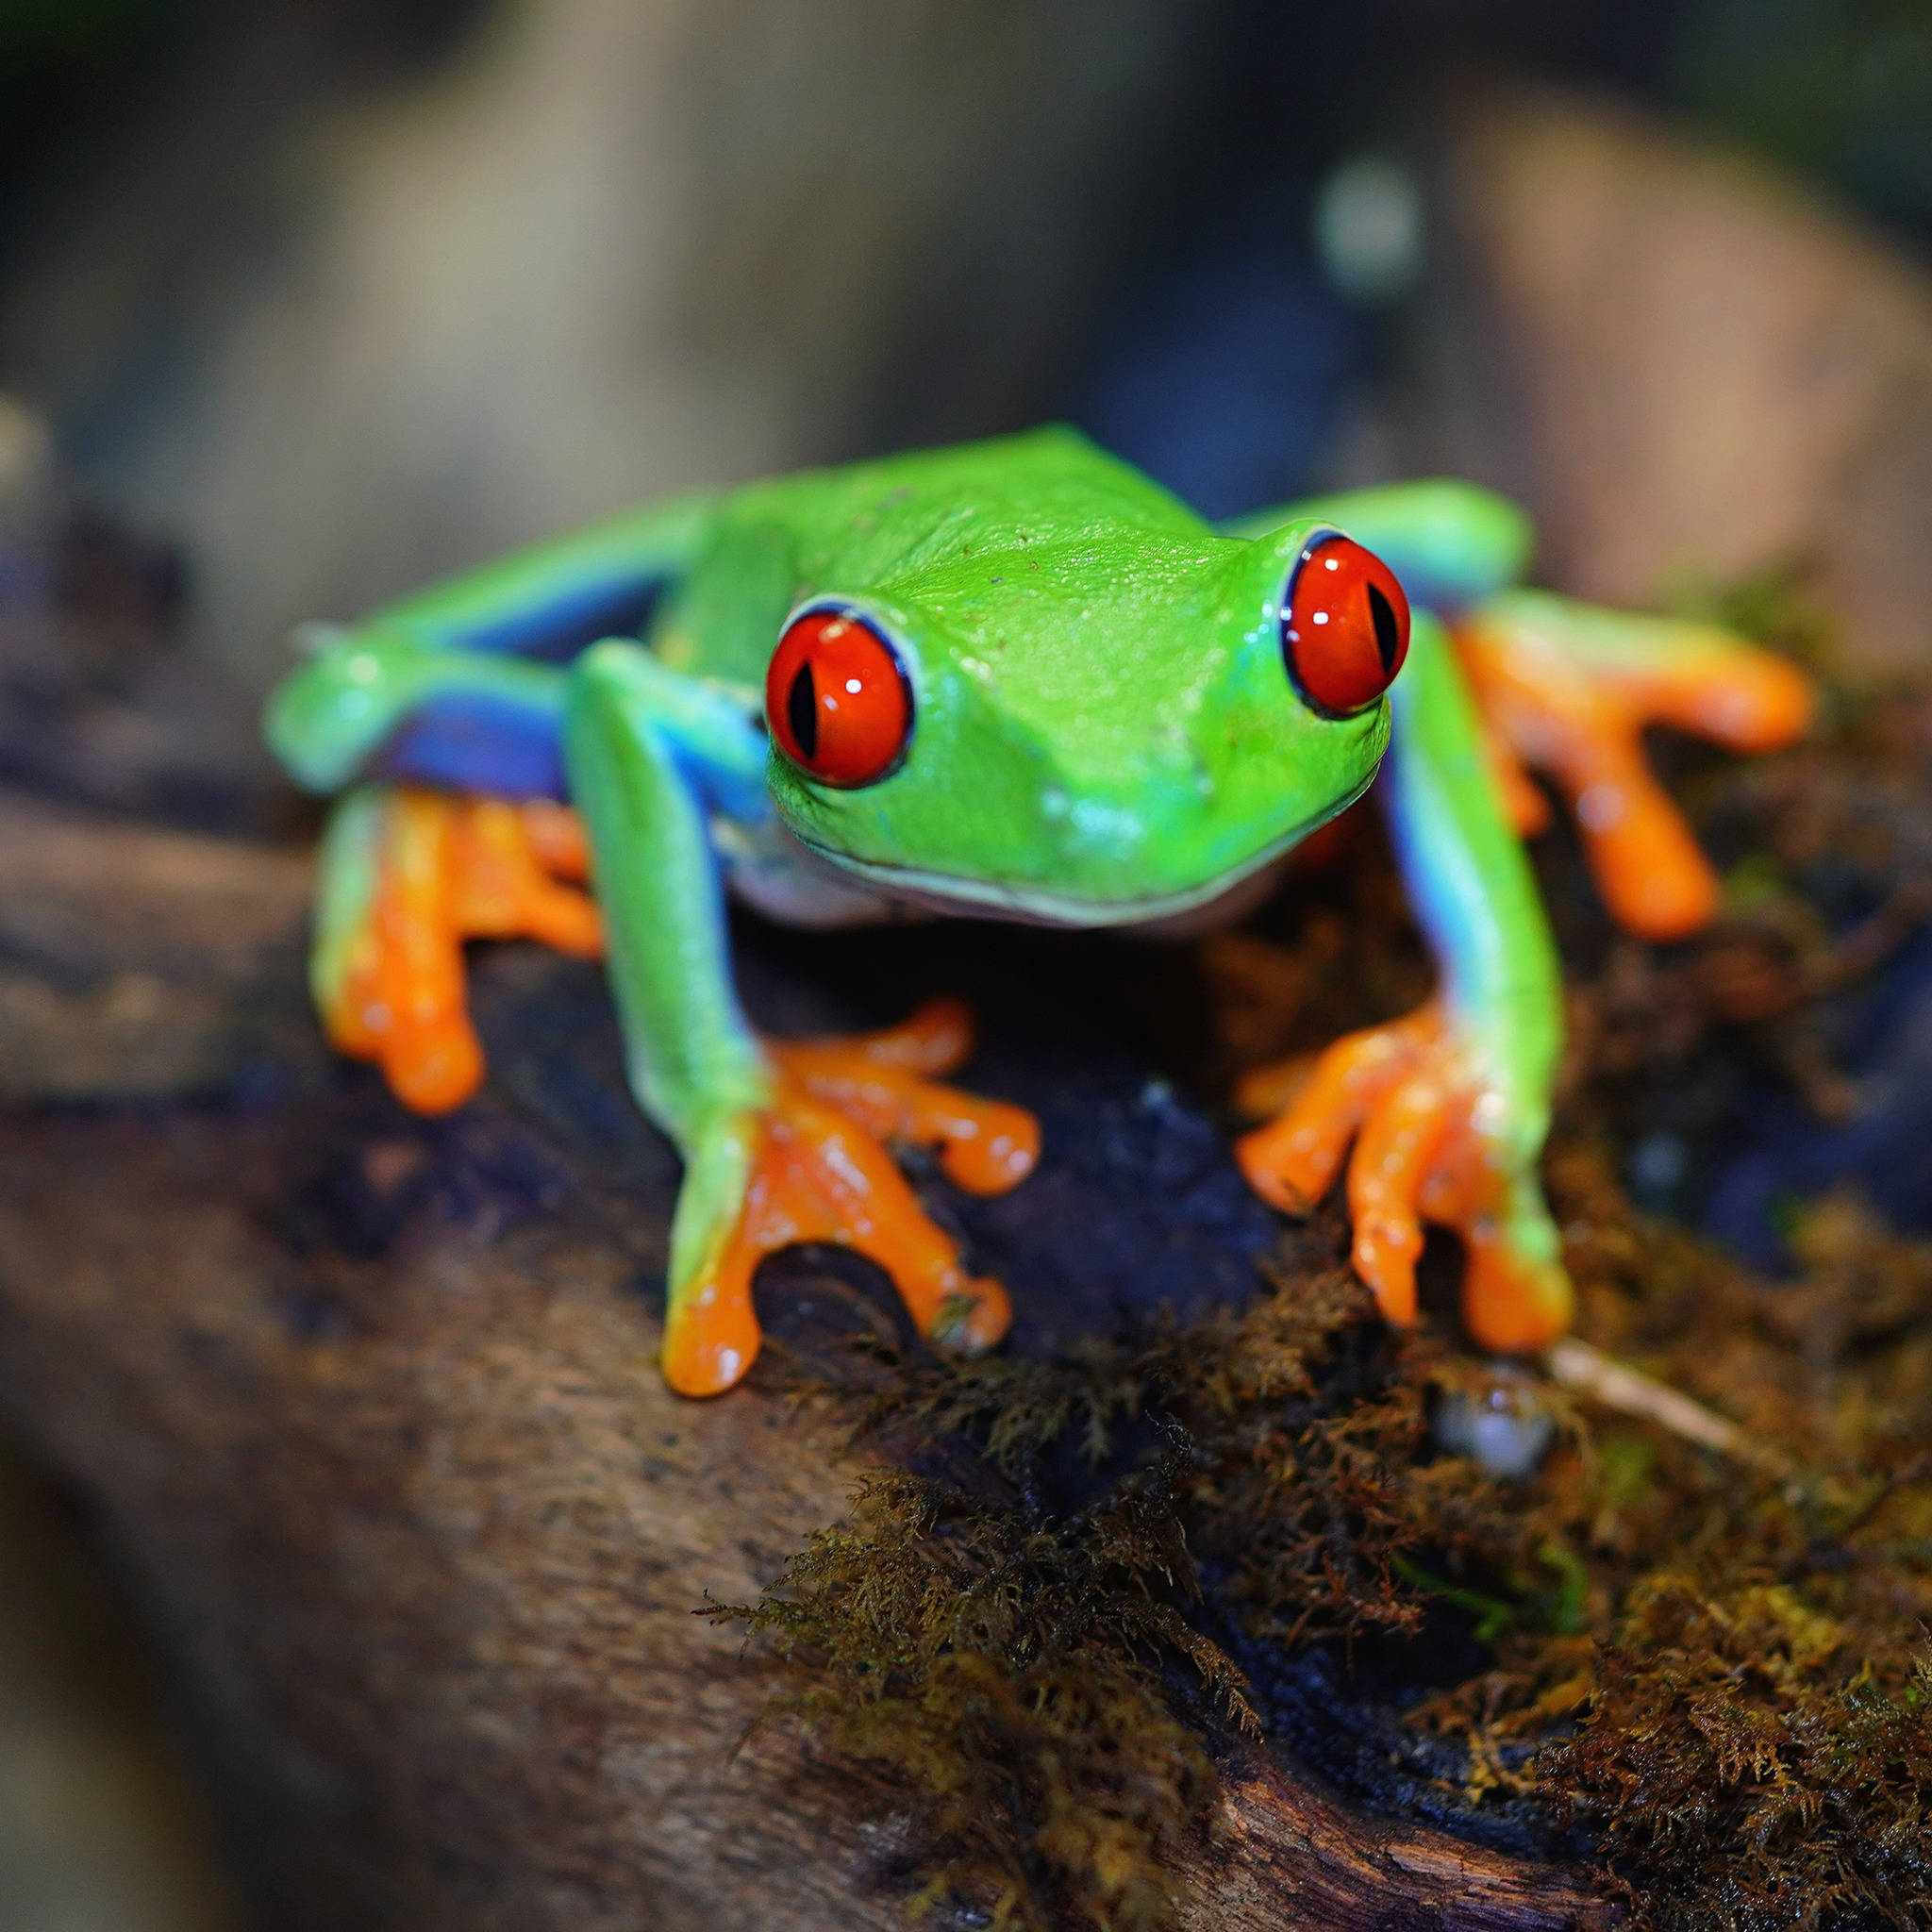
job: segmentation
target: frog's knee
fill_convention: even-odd
[[[389,654],[359,641],[353,632],[331,631],[324,647],[280,683],[270,696],[264,717],[264,734],[271,750],[300,786],[318,793],[338,791],[355,779],[372,750],[389,727],[398,706],[397,670]]]

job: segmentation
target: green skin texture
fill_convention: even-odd
[[[633,1091],[688,1162],[671,1245],[670,1293],[685,1294],[736,1224],[771,1084],[767,1061],[736,1000],[722,907],[721,853],[786,867],[784,832],[864,886],[965,911],[1077,925],[1130,925],[1207,905],[1341,810],[1368,788],[1395,732],[1387,799],[1407,883],[1442,969],[1445,999],[1483,1086],[1482,1120],[1511,1179],[1507,1237],[1524,1256],[1553,1262],[1557,1245],[1535,1179],[1561,1034],[1558,967],[1527,865],[1484,773],[1473,708],[1435,609],[1479,603],[1521,575],[1529,532],[1513,505],[1459,483],[1396,485],[1270,511],[1218,531],[1150,480],[1062,428],[792,476],[654,505],[383,607],[349,629],[312,629],[312,655],[270,699],[267,737],[294,777],[322,793],[357,786],[404,724],[441,697],[486,698],[561,734],[570,799],[585,820]],[[898,646],[914,694],[914,733],[902,765],[872,787],[834,791],[795,768],[761,730],[765,666],[791,613],[826,598],[879,623]],[[1390,562],[1416,604],[1409,657],[1390,698],[1342,722],[1311,711],[1287,675],[1277,631],[1283,587],[1310,533],[1341,528]],[[326,840],[313,975],[326,997],[375,888],[368,788],[340,805]],[[506,652],[504,636],[541,637],[546,615],[655,579],[670,587],[643,641],[609,638],[561,667]]]

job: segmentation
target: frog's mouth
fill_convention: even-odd
[[[793,828],[794,836],[816,857],[890,898],[931,912],[971,915],[1047,926],[1086,928],[1158,926],[1182,931],[1239,915],[1260,902],[1273,883],[1273,872],[1303,840],[1354,804],[1373,781],[1373,772],[1335,805],[1291,829],[1242,860],[1194,885],[1167,892],[1140,895],[1085,896],[1059,892],[1023,882],[970,877],[858,858],[817,844]]]

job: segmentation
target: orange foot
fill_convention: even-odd
[[[325,842],[323,929],[314,965],[315,991],[330,1038],[340,1052],[378,1061],[395,1096],[418,1113],[445,1113],[471,1096],[484,1074],[484,1055],[468,1015],[462,946],[472,937],[530,937],[578,957],[597,958],[603,949],[599,913],[588,894],[563,880],[582,880],[588,871],[583,833],[574,814],[553,804],[459,798],[413,787],[371,787],[344,801]]]
[[[1640,936],[1662,941],[1681,937],[1706,924],[1717,908],[1719,884],[1685,821],[1647,767],[1641,737],[1645,725],[1665,724],[1744,753],[1775,750],[1801,736],[1813,714],[1813,687],[1794,666],[1714,626],[1613,612],[1541,592],[1518,591],[1501,595],[1469,614],[1456,631],[1456,645],[1485,718],[1494,775],[1508,817],[1525,835],[1543,828],[1548,804],[1524,773],[1525,763],[1551,774],[1574,816],[1596,883],[1614,917]]]
[[[1507,1097],[1485,1080],[1440,1004],[1433,1002],[1399,1022],[1345,1036],[1315,1059],[1258,1070],[1241,1083],[1236,1102],[1251,1114],[1279,1116],[1238,1141],[1237,1156],[1255,1191],[1283,1212],[1307,1213],[1327,1193],[1354,1140],[1346,1190],[1354,1226],[1353,1263],[1389,1322],[1406,1326],[1417,1320],[1415,1274],[1424,1221],[1455,1229],[1465,1243],[1464,1321],[1473,1340],[1485,1348],[1511,1353],[1543,1347],[1565,1332],[1571,1319],[1573,1293],[1557,1257],[1558,1243],[1534,1176],[1534,1150],[1521,1154],[1508,1137]]]
[[[718,1238],[705,1241],[689,1279],[673,1282],[662,1356],[665,1377],[681,1394],[708,1396],[728,1389],[748,1371],[761,1341],[751,1295],[753,1274],[764,1257],[802,1241],[846,1245],[876,1261],[892,1278],[921,1334],[949,1349],[976,1353],[1000,1341],[1011,1319],[1008,1296],[998,1282],[967,1274],[954,1241],[928,1219],[883,1142],[938,1147],[942,1168],[958,1185],[979,1195],[1005,1191],[1029,1174],[1039,1156],[1039,1126],[1024,1108],[966,1094],[929,1077],[956,1068],[972,1050],[971,1016],[958,1001],[935,1000],[899,1026],[848,1041],[767,1043],[774,1078],[771,1099],[734,1129],[743,1144],[720,1158],[747,1175],[734,1211],[717,1215]],[[685,1183],[697,1213],[705,1214],[705,1174],[695,1167]]]

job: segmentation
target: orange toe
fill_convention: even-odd
[[[1762,754],[1788,746],[1805,734],[1815,716],[1817,694],[1812,680],[1791,663],[1724,632],[1688,626],[1680,647],[1622,673],[1610,672],[1648,720],[1704,737],[1740,754]]]
[[[567,806],[541,798],[525,802],[517,808],[528,849],[543,872],[556,878],[582,885],[590,878],[589,840],[578,813]]]
[[[1424,1244],[1419,1199],[1447,1126],[1453,1094],[1424,1067],[1399,1082],[1363,1124],[1350,1167],[1348,1191],[1354,1231],[1353,1257],[1357,1272],[1374,1293],[1385,1319],[1398,1325],[1411,1325],[1416,1318],[1415,1267]]]
[[[1427,1223],[1455,1229],[1465,1246],[1464,1324],[1481,1346],[1511,1352],[1543,1346],[1568,1327],[1571,1290],[1560,1267],[1536,1259],[1538,1205],[1532,1190],[1524,1215],[1514,1227],[1506,1209],[1513,1186],[1508,1156],[1480,1124],[1490,1103],[1443,1006],[1433,1002],[1403,1020],[1344,1038],[1327,1049],[1300,1081],[1281,1117],[1238,1141],[1238,1157],[1256,1191],[1286,1212],[1306,1212],[1327,1192],[1346,1158],[1354,1267],[1390,1323],[1407,1326],[1417,1319],[1416,1271]],[[1249,1077],[1257,1093],[1275,1080],[1278,1069]]]
[[[777,1074],[777,1090],[764,1113],[742,1210],[713,1264],[673,1301],[663,1343],[663,1370],[672,1387],[688,1395],[719,1394],[741,1377],[758,1353],[759,1337],[752,1302],[752,1279],[764,1257],[796,1244],[815,1241],[849,1247],[875,1261],[891,1277],[921,1335],[959,1354],[983,1352],[1003,1339],[1010,1323],[1010,1301],[999,1282],[967,1273],[955,1241],[929,1219],[879,1137],[924,1140],[924,1098],[908,1099],[892,1056],[908,1045],[903,1028],[853,1042],[776,1043],[770,1048]],[[976,1121],[998,1107],[944,1090],[951,1102],[937,1117],[954,1121],[957,1105],[969,1105]],[[1009,1164],[1000,1172],[1001,1186],[1014,1184]]]
[[[484,1054],[468,1016],[463,945],[471,937],[529,937],[578,957],[598,957],[603,947],[598,908],[586,893],[558,880],[580,856],[581,828],[563,808],[455,797],[417,787],[395,787],[381,796],[369,857],[375,881],[360,930],[346,948],[340,980],[323,991],[324,1018],[338,1051],[379,1062],[396,1098],[414,1110],[431,1114],[448,1112],[474,1094],[485,1074]]]
[[[974,1095],[927,1077],[958,1066],[972,1051],[971,1015],[958,1000],[928,1001],[902,1025],[855,1039],[769,1043],[772,1057],[808,1094],[846,1114],[878,1139],[939,1149],[943,1171],[967,1191],[988,1195],[1007,1191],[1029,1174],[1039,1160],[1040,1134],[1037,1121],[1025,1108]]]
[[[722,1394],[744,1377],[760,1351],[761,1336],[753,1305],[751,1281],[764,1251],[742,1238],[741,1224],[713,1269],[669,1307],[660,1356],[660,1368],[671,1389],[690,1398]]]
[[[466,1011],[460,1008],[439,1015],[433,1024],[402,1029],[384,1046],[379,1061],[392,1091],[403,1104],[420,1114],[436,1115],[450,1112],[473,1096],[484,1078],[486,1057]]]
[[[1257,1070],[1244,1078],[1235,1097],[1244,1111],[1262,1111],[1280,1095],[1291,1095],[1278,1118],[1239,1139],[1236,1158],[1254,1191],[1283,1212],[1307,1213],[1327,1193],[1365,1117],[1414,1065],[1418,1054],[1441,1031],[1441,1014],[1433,1004],[1388,1025],[1367,1028],[1336,1041],[1317,1058],[1310,1070],[1296,1062]]]
[[[1488,1230],[1462,1230],[1467,1257],[1463,1294],[1463,1322],[1471,1337],[1482,1349],[1500,1354],[1531,1353],[1547,1347],[1569,1330],[1574,1312],[1574,1293],[1564,1271],[1553,1263],[1540,1263],[1513,1253],[1496,1234],[1493,1222]]]
[[[575,841],[557,823],[564,808],[546,805],[540,809],[498,800],[473,799],[455,805],[446,858],[449,916],[463,937],[528,937],[577,957],[599,958],[602,950],[601,920],[594,903],[580,890],[559,883],[545,859],[546,851],[568,864],[575,860]]]
[[[1683,938],[1706,925],[1717,911],[1721,885],[1685,820],[1632,748],[1628,756],[1592,756],[1564,784],[1593,875],[1607,906],[1620,924],[1641,937],[1661,941]]]

